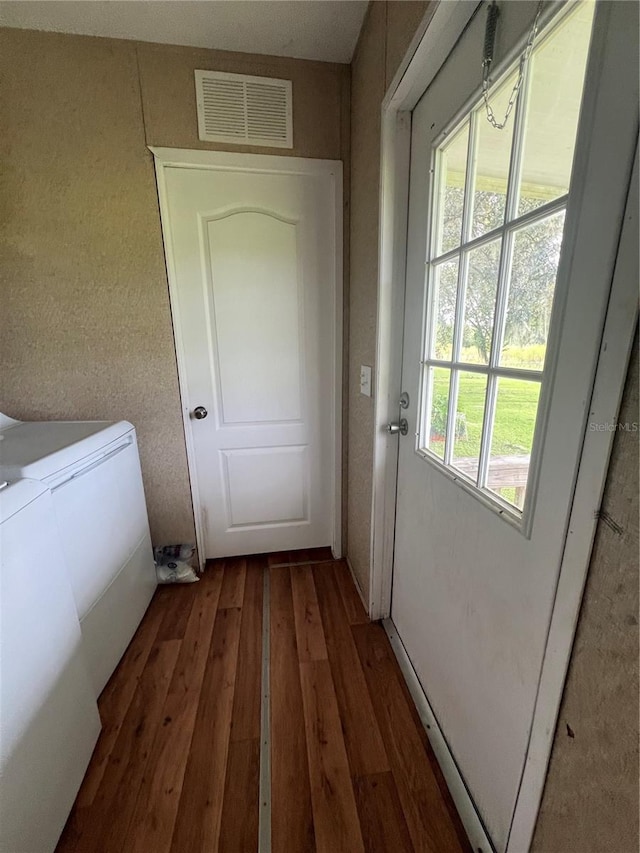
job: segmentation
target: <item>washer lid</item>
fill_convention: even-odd
[[[8,522],[10,518],[43,494],[48,493],[48,489],[44,484],[31,480],[19,480],[3,485],[0,481],[0,525]]]
[[[27,477],[40,480],[45,479],[67,467],[74,465],[132,430],[133,426],[125,421],[114,423],[103,421],[75,421],[65,422],[52,421],[48,422],[22,422],[0,431],[0,478],[9,480]]]

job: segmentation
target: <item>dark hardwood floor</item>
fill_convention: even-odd
[[[328,549],[211,561],[198,584],[159,588],[132,642],[99,700],[103,729],[81,789],[58,846],[59,853],[254,853],[258,850],[263,591],[263,572],[270,572],[271,848],[275,853],[451,853],[470,849],[383,628],[368,621],[345,562],[332,560]]]

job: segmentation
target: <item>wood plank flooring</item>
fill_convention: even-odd
[[[369,622],[345,562],[332,560],[328,549],[211,561],[198,584],[159,588],[120,665],[99,700],[103,729],[75,805],[56,850],[60,853],[254,853],[258,850],[263,593],[263,574],[269,572],[271,723],[271,848],[274,853],[465,853],[471,851],[382,626]]]

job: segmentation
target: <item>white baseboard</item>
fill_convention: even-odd
[[[444,776],[446,783],[470,842],[474,853],[494,853],[495,849],[487,834],[451,752],[400,638],[392,621],[387,618],[382,623],[399,664],[436,758]]]

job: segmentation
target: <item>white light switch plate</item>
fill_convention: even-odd
[[[360,394],[370,397],[372,396],[372,369],[370,366],[362,365],[360,369]]]

